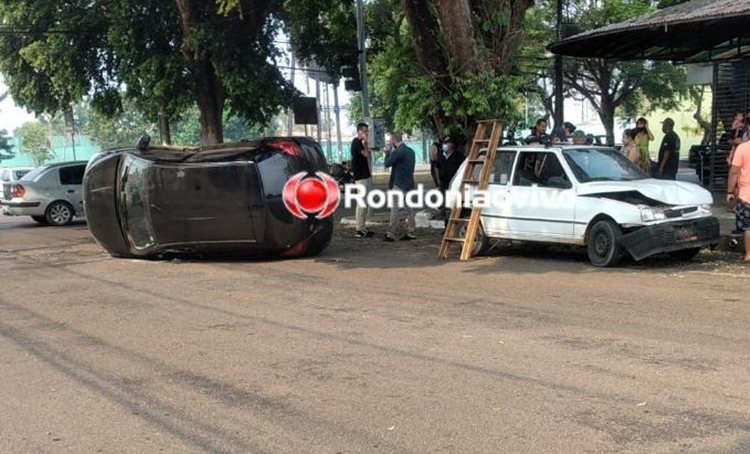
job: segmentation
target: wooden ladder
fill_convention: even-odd
[[[480,225],[481,206],[471,208],[469,216],[462,216],[463,208],[468,192],[466,187],[473,186],[478,190],[484,191],[487,189],[492,168],[493,168],[497,149],[502,135],[502,128],[500,120],[492,119],[478,121],[476,131],[463,173],[460,187],[461,203],[452,207],[439,252],[439,257],[447,259],[452,244],[462,244],[460,260],[465,261],[470,259],[475,237]],[[480,151],[486,147],[487,151],[484,159],[480,159]],[[478,179],[475,179],[475,171],[477,167],[481,168]],[[467,226],[465,235],[461,236],[460,231],[463,226]],[[491,131],[488,139],[487,135],[488,129]],[[491,129],[487,127],[491,124]]]

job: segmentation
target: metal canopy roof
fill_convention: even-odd
[[[615,24],[581,33],[551,44],[548,48],[553,53],[572,56],[595,58],[669,60],[680,62],[703,62],[734,59],[750,54],[750,0],[693,0],[688,2]]]

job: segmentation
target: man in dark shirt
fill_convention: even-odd
[[[674,130],[674,121],[670,118],[666,118],[662,123],[662,130],[665,134],[660,147],[655,176],[656,178],[668,180],[676,180],[679,164],[680,138]]]
[[[440,189],[444,195],[449,187],[451,182],[465,158],[464,153],[458,150],[459,142],[458,137],[452,136],[442,140],[442,150],[438,156],[438,166],[440,185]],[[449,216],[450,210],[444,209],[442,214],[446,225]]]
[[[351,162],[355,183],[369,191],[371,183],[371,174],[369,162],[370,151],[368,146],[367,137],[369,129],[367,123],[359,123],[357,126],[357,136],[351,141]],[[366,227],[367,206],[363,204],[358,204],[355,211],[356,225],[355,237],[360,238],[367,238],[373,235]]]
[[[386,168],[392,167],[389,183],[389,190],[394,191],[399,191],[405,194],[415,188],[414,176],[415,160],[415,151],[403,143],[401,132],[395,132],[391,134],[391,143],[394,149],[386,154],[384,164]],[[400,219],[405,215],[407,216],[407,229],[406,233],[400,240],[412,240],[416,238],[415,233],[415,210],[406,206],[392,206],[391,210],[389,226],[384,239],[389,242],[396,240],[397,226]]]

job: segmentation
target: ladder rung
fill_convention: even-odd
[[[476,164],[483,163],[487,160],[483,159],[469,159],[466,161],[470,164]]]
[[[463,181],[464,184],[478,184],[480,183],[479,180],[476,180],[468,179]]]
[[[484,143],[488,144],[490,143],[490,139],[474,139],[473,143]]]
[[[451,218],[450,217],[449,222],[461,222],[466,223],[470,222],[470,219],[468,218]]]
[[[461,243],[465,242],[465,239],[463,238],[450,237],[447,237],[443,238],[443,241],[454,242],[461,242]]]

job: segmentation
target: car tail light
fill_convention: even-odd
[[[286,153],[291,156],[300,157],[302,156],[302,151],[298,144],[292,141],[274,141],[266,144],[268,147],[280,149]]]
[[[22,185],[18,184],[16,184],[12,189],[11,193],[11,197],[14,198],[22,198],[25,194],[25,189]]]

